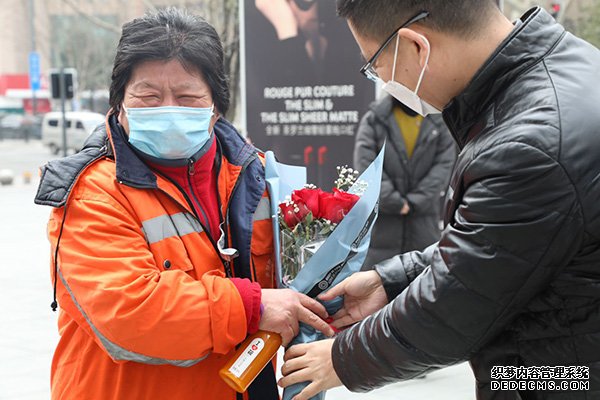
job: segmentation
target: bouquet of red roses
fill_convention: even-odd
[[[349,167],[338,167],[339,178],[335,181],[336,186],[332,192],[327,192],[308,184],[303,188],[292,192],[283,203],[279,204],[279,220],[281,251],[282,282],[288,287],[300,270],[316,252],[360,198],[360,191],[356,194],[346,191],[356,183],[361,187],[361,183],[355,181],[358,173]]]

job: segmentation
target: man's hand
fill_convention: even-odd
[[[344,305],[333,317],[334,321],[331,325],[337,328],[341,328],[350,325],[363,319],[384,307],[388,302],[387,296],[383,287],[380,276],[374,271],[357,272],[328,291],[320,295],[319,299],[326,301],[331,300],[338,296],[344,296]]]
[[[327,312],[322,304],[315,300],[303,294],[294,291],[290,289],[262,289],[262,295],[261,299],[264,309],[259,325],[259,329],[277,333],[282,336],[282,345],[286,345],[299,333],[299,322],[306,323],[327,336],[331,336],[334,334],[333,330],[323,319],[328,317]]]
[[[298,23],[287,0],[255,0],[256,7],[269,21],[275,29],[279,40],[289,39],[298,35]]]
[[[294,400],[307,400],[314,396],[320,392],[342,385],[333,367],[332,360],[331,351],[334,341],[333,339],[326,339],[308,344],[304,344],[293,346],[285,353],[284,358],[285,363],[282,367],[282,372],[283,378],[279,380],[278,384],[282,387],[286,387],[301,382],[312,382],[292,399]]]

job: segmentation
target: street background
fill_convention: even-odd
[[[50,252],[45,230],[50,208],[33,204],[38,181],[37,167],[54,157],[37,139],[26,143],[20,140],[2,140],[0,144],[0,170],[9,169],[15,174],[13,185],[0,186],[0,252],[2,263],[2,271],[0,282],[0,358],[0,400],[40,400],[49,399],[49,376],[52,353],[58,339],[56,324],[57,313],[51,312],[52,291],[49,262]],[[342,388],[329,391],[326,400],[390,400],[394,399],[413,400],[423,399],[434,400],[474,400],[474,381],[467,363],[429,374],[423,379],[391,385],[367,394],[353,394]],[[24,183],[23,173],[33,174],[31,184]]]

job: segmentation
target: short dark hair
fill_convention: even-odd
[[[133,20],[123,25],[122,34],[117,49],[112,72],[109,101],[110,105],[115,112],[119,111],[124,98],[125,88],[130,79],[134,67],[144,61],[177,59],[188,71],[199,73],[205,79],[211,90],[216,109],[222,114],[226,114],[229,108],[230,96],[229,88],[224,68],[223,48],[219,37],[215,29],[201,17],[190,14],[185,11],[169,7]]]
[[[487,21],[487,17],[497,4],[492,0],[337,0],[337,9],[338,15],[348,20],[360,34],[373,39],[383,40],[402,24],[420,12],[426,10],[430,15],[419,23],[437,31],[468,37],[478,33]]]

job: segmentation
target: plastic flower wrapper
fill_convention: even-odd
[[[331,232],[326,232],[325,238],[317,239],[319,243],[308,240],[306,244],[313,247],[303,255],[305,263],[298,262],[294,266],[290,261],[275,257],[276,275],[279,287],[290,288],[314,298],[342,281],[353,273],[359,271],[366,257],[369,246],[371,231],[377,216],[383,162],[384,146],[378,156],[349,189],[347,193],[361,195],[347,214],[342,216]],[[278,217],[280,205],[290,201],[293,192],[306,186],[306,172],[304,167],[289,166],[277,162],[272,152],[266,152],[266,179],[270,197],[272,222],[274,231],[275,251],[278,256],[282,248],[290,249],[289,244],[281,242],[281,224]],[[301,323],[299,333],[289,346],[324,339],[324,335]],[[285,388],[282,400],[290,400],[310,383],[305,382]],[[342,307],[343,301],[340,297],[324,305],[331,316]],[[303,210],[298,209],[294,214],[299,215],[296,227],[303,222],[303,230],[307,224]],[[321,393],[311,399],[323,400],[325,393]],[[298,255],[286,254],[282,256],[298,260]],[[309,240],[315,232],[308,232]],[[286,227],[291,228],[287,222],[294,222],[287,220]],[[287,240],[284,234],[283,241]]]

